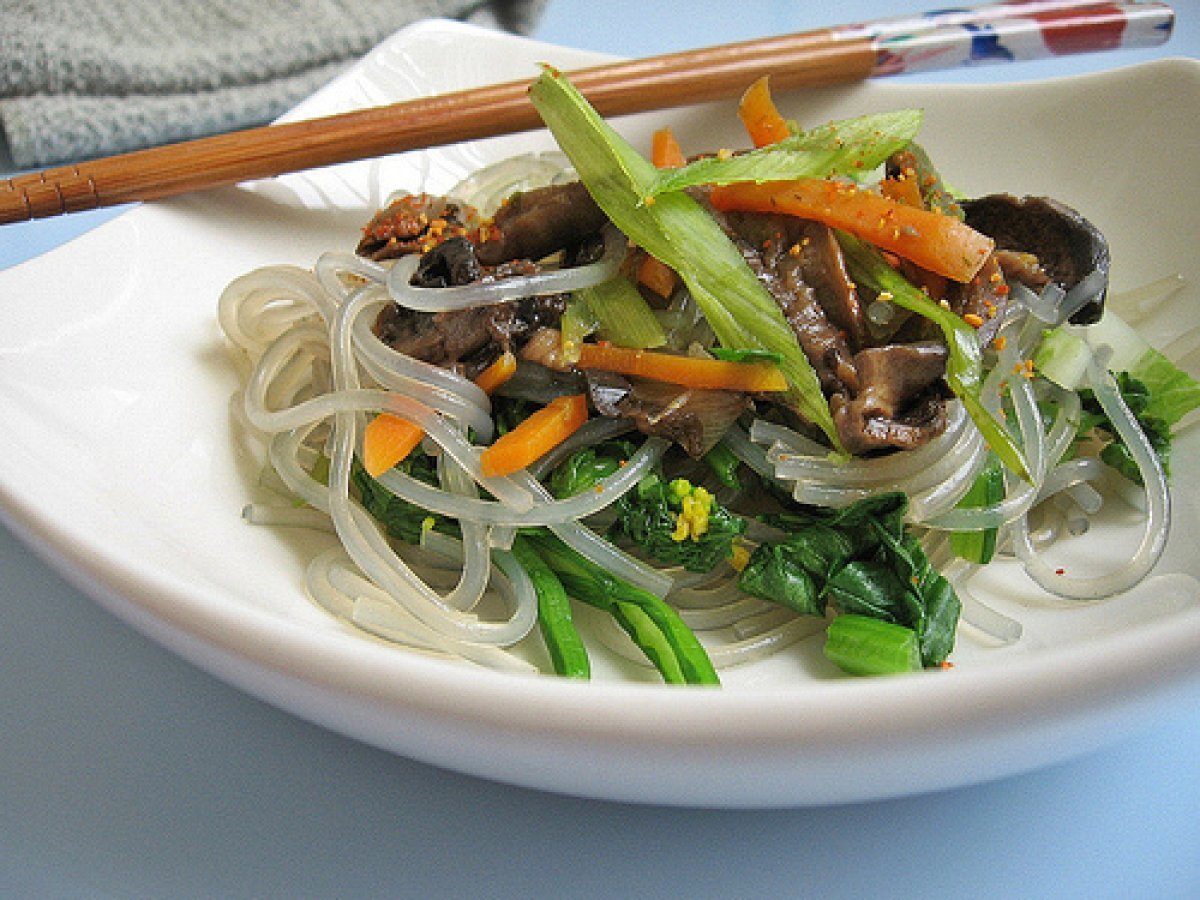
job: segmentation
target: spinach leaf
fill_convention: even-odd
[[[924,666],[938,666],[952,650],[961,605],[951,585],[930,563],[918,540],[904,527],[907,498],[903,493],[889,493],[868,498],[840,509],[797,506],[769,518],[770,523],[787,531],[787,537],[779,542],[764,543],[755,550],[740,577],[739,586],[749,594],[808,614],[823,615],[830,605],[843,614],[859,615],[911,628],[917,636]]]
[[[421,507],[399,498],[385,488],[356,463],[352,475],[352,482],[359,494],[359,499],[366,511],[382,525],[389,536],[411,544],[419,543],[422,530],[432,521],[432,525],[440,531],[457,534],[459,528],[452,520],[436,515]],[[399,469],[409,475],[428,484],[437,486],[438,482],[434,460],[424,453],[417,451],[398,464]]]

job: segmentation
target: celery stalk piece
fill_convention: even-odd
[[[958,503],[958,508],[975,508],[989,506],[1003,500],[1005,496],[1004,472],[998,461],[993,456],[987,462],[967,493]],[[950,532],[950,544],[956,555],[970,562],[988,564],[995,555],[998,532],[997,527],[976,531]]]
[[[664,171],[659,174],[651,193],[658,195],[700,184],[724,184],[749,181],[761,182],[805,178],[859,177],[875,169],[894,153],[908,147],[921,127],[923,114],[919,109],[910,109],[869,115],[826,124],[751,152],[730,156],[707,157],[677,169]]]
[[[649,349],[663,346],[668,341],[661,324],[635,285],[625,278],[619,277],[579,291],[599,323],[598,335],[616,345],[638,349]]]
[[[683,191],[650,198],[660,171],[617,134],[562,74],[547,67],[530,88],[530,99],[600,207],[629,239],[675,270],[684,281],[722,345],[729,348],[760,349],[780,354],[781,367],[791,386],[788,399],[803,416],[822,430],[836,449],[842,450],[829,408],[816,374],[773,298],[750,269],[738,249],[704,208]]]
[[[828,626],[824,651],[827,658],[849,674],[866,676],[896,674],[922,670],[918,638],[913,630],[904,626],[857,614],[837,615]]]
[[[949,350],[945,379],[952,391],[963,403],[968,413],[992,450],[1004,465],[1027,482],[1030,476],[1023,454],[1013,436],[983,403],[980,394],[982,383],[982,351],[975,330],[953,311],[938,304],[890,266],[875,248],[848,233],[838,231],[837,237],[844,253],[851,278],[857,283],[868,286],[879,293],[890,295],[892,302],[930,320],[941,329]]]
[[[587,336],[595,332],[600,324],[599,318],[591,308],[582,290],[571,293],[567,301],[566,307],[560,321],[561,342],[564,359],[571,364],[578,362],[580,352],[579,347]]]

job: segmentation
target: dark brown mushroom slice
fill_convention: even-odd
[[[941,342],[931,341],[909,344],[893,344],[861,350],[854,358],[860,381],[860,391],[852,398],[840,393],[831,398],[831,409],[840,439],[849,452],[856,454],[898,449],[915,449],[941,434],[946,427],[947,419],[941,384],[948,356],[947,348]]]
[[[1106,240],[1099,230],[1078,212],[1062,203],[1047,197],[1017,197],[1007,194],[994,194],[966,201],[962,204],[967,224],[994,239],[999,250],[1033,254],[1049,279],[1068,291],[1093,273],[1099,273],[1096,291],[1068,320],[1075,324],[1093,324],[1102,317],[1110,266],[1110,251]]]
[[[932,391],[920,397],[899,417],[889,417],[875,414],[860,399],[847,400],[842,394],[831,398],[831,410],[839,436],[846,450],[855,455],[864,455],[878,451],[917,449],[944,432],[948,421],[945,401],[941,396]]]
[[[569,182],[515,194],[504,203],[494,216],[485,240],[478,247],[479,260],[486,265],[498,265],[502,262],[519,259],[539,260],[561,250],[575,247],[600,231],[608,220],[581,182]]]
[[[845,272],[843,258],[831,231],[822,225],[788,216],[775,216],[756,213],[729,213],[724,220],[725,228],[734,238],[751,269],[771,294],[816,373],[826,394],[856,391],[858,382],[854,367],[850,334],[835,319],[845,322],[856,337],[865,333],[865,325],[854,288]]]
[[[912,400],[944,376],[948,357],[947,347],[941,342],[930,341],[921,343],[897,344],[865,349],[856,354],[855,361],[860,377],[860,390],[858,396],[875,413],[891,417],[899,415]]]
[[[644,379],[629,378],[615,373],[599,370],[589,370],[585,373],[592,405],[600,415],[612,418],[627,418],[643,435],[664,437],[676,443],[692,458],[699,459],[711,450],[737,418],[750,407],[748,395],[731,391],[699,389]]]
[[[982,345],[988,345],[996,336],[1004,320],[1004,315],[1010,299],[1010,291],[1001,257],[1010,251],[1001,251],[990,255],[976,275],[967,283],[949,282],[946,298],[952,309],[960,315],[971,317],[977,322],[977,334]],[[1025,266],[1030,264],[1026,259]],[[1021,271],[1030,271],[1026,268]]]
[[[374,331],[387,346],[414,358],[440,366],[458,368],[468,375],[476,373],[505,351],[518,349],[538,330],[557,327],[566,305],[564,294],[520,298],[491,305],[435,313],[413,310],[394,303],[385,307],[376,319]],[[425,288],[460,287],[486,278],[492,279],[528,274],[529,263],[510,264],[487,270],[480,266],[471,241],[455,236],[435,246],[422,255],[412,279],[414,285]]]
[[[463,237],[451,237],[422,255],[411,281],[413,285],[426,288],[439,288],[464,285],[480,280],[482,269],[472,243]]]

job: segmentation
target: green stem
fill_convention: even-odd
[[[563,676],[584,679],[590,678],[590,664],[587,650],[573,621],[569,598],[561,582],[528,540],[519,535],[513,542],[512,553],[530,577],[537,595],[539,628],[556,673]]]

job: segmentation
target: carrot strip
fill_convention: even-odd
[[[709,196],[713,206],[722,211],[751,211],[785,213],[819,221],[852,234],[886,252],[892,252],[927,269],[960,282],[970,281],[992,252],[994,241],[951,216],[911,207],[848,183],[813,179],[799,179],[790,181],[754,183],[748,182],[715,187]]]
[[[686,163],[686,158],[678,142],[670,128],[665,127],[656,131],[652,136],[651,161],[658,168],[682,168]]]
[[[362,464],[371,477],[377,477],[402,461],[415,449],[424,436],[424,431],[416,425],[391,413],[381,413],[366,424],[363,437]],[[489,395],[515,374],[517,363],[515,355],[507,351],[476,377],[475,383]]]
[[[778,111],[771,96],[767,76],[763,76],[754,82],[745,92],[739,102],[738,114],[755,147],[763,147],[777,142],[792,135],[787,122]]]
[[[677,279],[676,273],[668,266],[652,256],[647,255],[638,267],[637,280],[658,295],[664,297],[670,297],[676,287]],[[686,165],[687,160],[678,142],[670,128],[664,127],[654,132],[651,147],[651,162],[658,168],[681,168]]]
[[[566,439],[583,425],[588,418],[586,395],[558,396],[546,406],[536,411],[510,431],[503,435],[481,453],[480,461],[483,474],[488,477],[504,476],[525,468]]]
[[[667,265],[654,257],[646,255],[638,267],[637,276],[638,282],[663,298],[671,297],[678,283],[677,273]]]
[[[385,472],[407,457],[423,438],[425,432],[418,426],[391,413],[381,413],[366,424],[363,437],[362,462],[368,474],[374,478]]]
[[[754,392],[768,392],[787,391],[787,380],[778,366],[770,362],[739,362],[687,356],[621,347],[609,344],[583,344],[580,349],[579,369],[599,369],[697,388]]]
[[[517,367],[517,358],[512,352],[506,351],[474,379],[476,385],[489,395],[510,379],[515,374]]]
[[[885,179],[879,184],[882,194],[895,202],[915,208],[924,208],[919,186],[914,178],[902,177]]]

